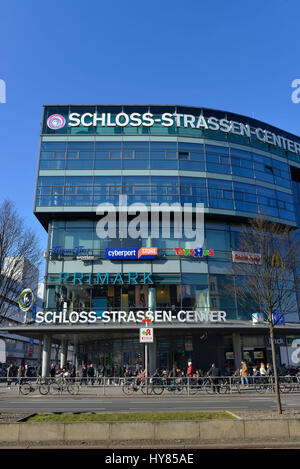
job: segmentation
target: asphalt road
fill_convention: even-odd
[[[276,409],[275,395],[232,395],[224,396],[220,395],[214,396],[196,396],[188,397],[180,396],[172,397],[168,396],[164,397],[138,397],[134,396],[130,397],[121,396],[115,397],[106,397],[78,396],[74,397],[66,396],[42,396],[38,395],[24,396],[11,395],[5,394],[2,398],[0,394],[0,412],[5,413],[14,413],[23,412],[27,413],[48,412],[98,412],[121,411],[163,411],[206,410],[250,410],[269,410]],[[300,394],[294,394],[282,397],[282,404],[284,409],[300,409]]]

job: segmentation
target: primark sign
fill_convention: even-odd
[[[80,127],[132,127],[150,127],[160,125],[165,128],[172,127],[177,127],[207,130],[229,133],[250,138],[253,136],[259,141],[270,144],[293,153],[300,155],[300,144],[281,135],[260,127],[253,127],[248,124],[223,118],[219,119],[214,116],[206,117],[201,114],[197,116],[188,114],[172,113],[163,113],[159,116],[153,114],[149,112],[143,113],[134,112],[130,113],[121,112],[116,115],[109,113],[86,112],[81,114],[76,112],[72,112],[66,117],[60,114],[53,114],[47,118],[47,126],[52,130],[59,130],[65,127],[73,128]]]

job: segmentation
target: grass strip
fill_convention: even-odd
[[[174,420],[187,420],[191,421],[196,420],[201,420],[216,419],[220,420],[227,419],[235,419],[234,416],[226,411],[183,411],[181,412],[134,412],[90,413],[53,413],[45,414],[41,413],[33,416],[28,419],[27,422],[104,422],[108,421],[113,422],[120,421],[118,422],[127,421],[151,421]]]

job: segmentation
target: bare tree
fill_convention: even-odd
[[[264,320],[268,322],[272,355],[272,361],[274,376],[274,383],[278,413],[282,413],[278,373],[276,363],[274,329],[283,316],[288,321],[289,315],[297,310],[296,286],[294,274],[296,265],[300,257],[300,246],[290,227],[285,226],[269,221],[265,217],[260,217],[250,220],[248,225],[243,227],[239,239],[237,249],[242,253],[240,260],[238,254],[233,265],[239,281],[237,288],[238,297],[240,302],[247,305],[253,311],[263,314]]]
[[[42,253],[40,249],[38,238],[32,229],[26,227],[24,221],[18,214],[13,203],[6,199],[0,206],[0,323],[11,316],[12,312],[16,311],[18,299],[20,294],[24,288],[30,288],[36,294],[39,276],[39,270],[42,260]]]

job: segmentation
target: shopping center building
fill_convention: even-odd
[[[149,368],[185,368],[189,359],[195,367],[207,370],[214,360],[222,370],[229,363],[236,368],[243,358],[253,362],[270,361],[270,349],[267,323],[253,323],[251,304],[247,308],[239,300],[236,290],[237,281],[232,253],[237,250],[242,224],[262,213],[271,220],[298,230],[300,219],[300,138],[263,122],[230,112],[194,107],[151,105],[45,105],[43,114],[34,213],[48,233],[46,261],[44,309],[36,318],[36,324],[23,327],[22,334],[43,341],[43,368],[48,367],[50,343],[62,343],[62,355],[66,360],[67,346],[73,346],[77,367],[84,362],[106,367],[116,374],[125,366],[133,368],[144,364],[144,344],[140,342],[139,329],[145,326],[143,311],[158,312],[152,323],[154,340],[149,346]],[[155,221],[147,211],[143,229],[135,222],[137,214],[121,211],[126,201],[128,206],[138,203],[148,208],[157,204],[192,204],[193,228],[196,228],[197,204],[203,204],[204,218],[204,242],[198,245],[183,229],[181,238],[175,236],[177,224],[175,214],[170,215],[170,235],[162,232],[164,220],[162,212]],[[285,324],[276,326],[276,346],[278,362],[292,364],[293,343],[300,335],[300,296],[295,286],[295,293],[298,297],[298,308],[285,315]],[[103,232],[109,217],[117,222],[104,239]],[[141,235],[134,238],[128,235],[130,226],[141,230]],[[300,269],[294,276],[295,285],[299,284]],[[106,209],[98,204],[109,204]]]

